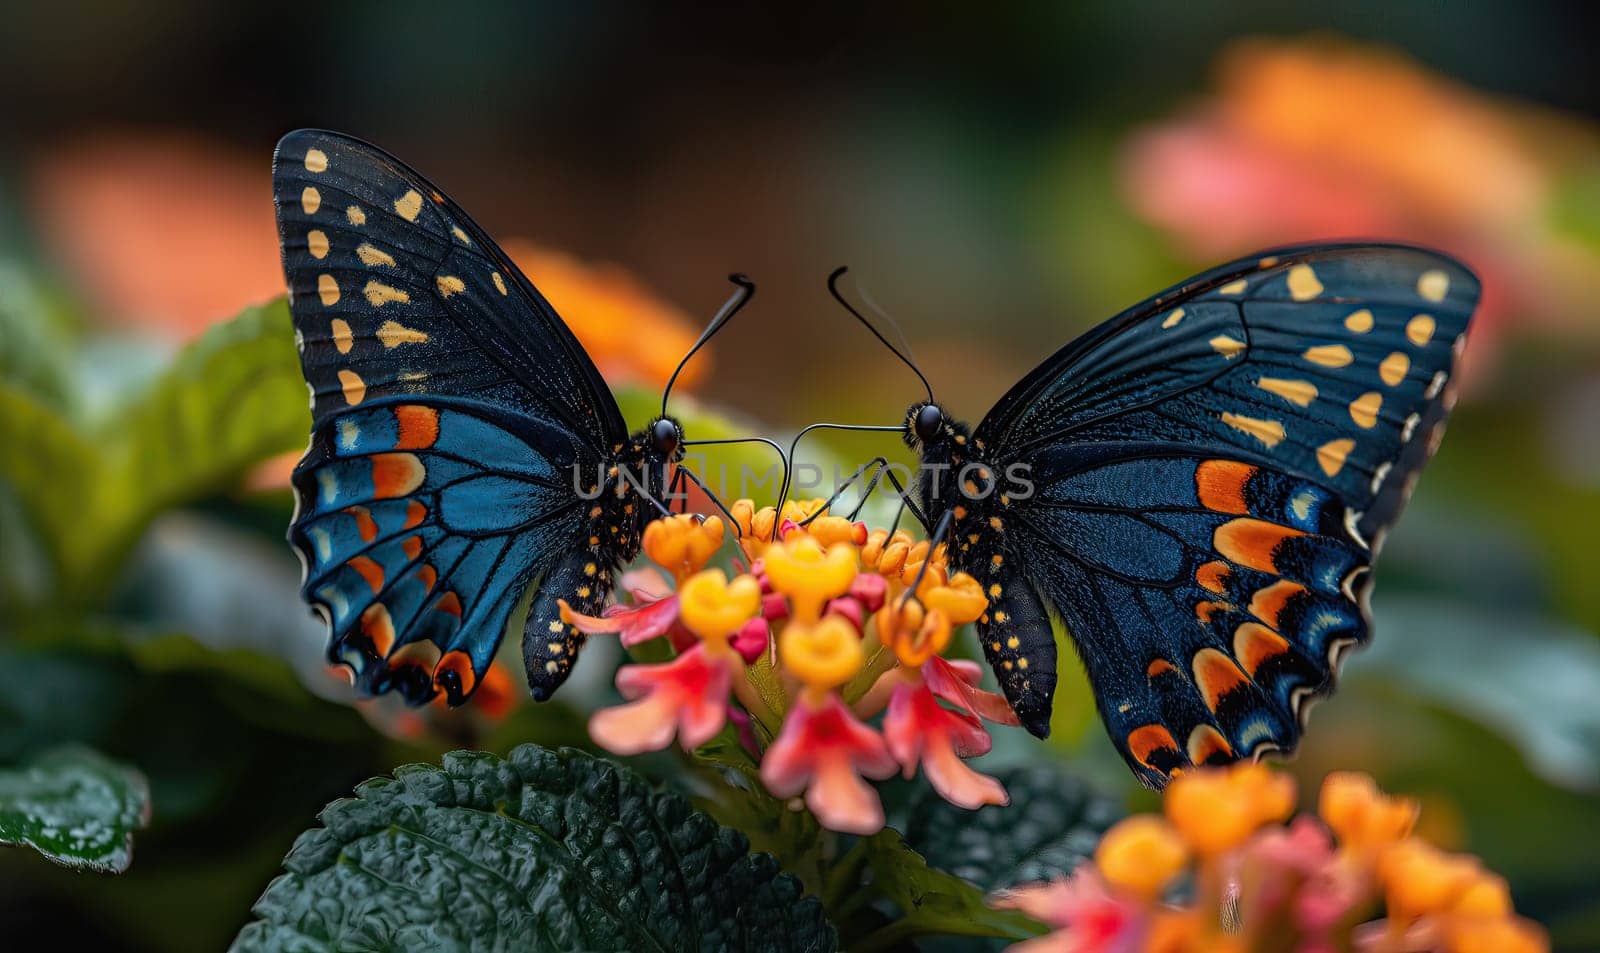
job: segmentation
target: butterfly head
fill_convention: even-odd
[[[650,455],[662,462],[680,460],[683,454],[682,446],[684,437],[682,427],[674,418],[667,416],[660,416],[646,430]]]
[[[950,442],[961,443],[965,441],[966,434],[964,425],[950,418],[936,402],[923,400],[908,409],[903,437],[907,445],[916,451],[938,447]]]

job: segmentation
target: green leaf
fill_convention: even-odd
[[[7,484],[52,561],[58,586],[66,596],[95,597],[106,592],[118,563],[154,515],[166,508],[220,488],[266,457],[302,446],[310,426],[288,309],[281,299],[216,326],[182,352],[173,364],[146,390],[88,432],[80,432],[66,416],[12,383],[0,384],[0,443],[8,449],[0,458],[0,482]]]
[[[50,751],[20,769],[0,771],[0,844],[26,845],[63,866],[115,873],[126,870],[131,860],[133,832],[148,822],[151,803],[145,779],[137,772],[87,749],[72,747]]]
[[[307,393],[295,348],[292,321],[284,298],[247,310],[230,321],[213,326],[197,342],[185,349],[142,398],[118,415],[108,436],[117,437],[107,455],[113,467],[136,491],[129,494],[130,517],[141,521],[174,503],[212,489],[241,474],[250,465],[276,453],[304,448],[310,427]]]
[[[1431,700],[1495,730],[1517,746],[1532,768],[1547,780],[1573,790],[1590,791],[1600,787],[1600,693],[1600,644],[1590,632],[1538,614],[1506,611],[1433,598],[1396,596],[1376,600],[1375,617],[1382,632],[1353,662],[1363,677],[1380,676],[1404,686],[1419,699]]]
[[[416,764],[358,786],[356,798],[336,801],[321,813],[323,826],[303,834],[284,862],[288,872],[272,883],[253,909],[260,919],[246,926],[234,943],[234,950],[480,950],[573,949],[690,950],[699,949],[832,950],[837,941],[818,904],[767,855],[749,854],[743,834],[717,825],[675,794],[657,791],[632,771],[572,750],[551,751],[526,744],[503,760],[483,753],[453,752],[441,767]]]
[[[1064,877],[1091,855],[1103,832],[1124,814],[1119,804],[1098,794],[1079,778],[1053,765],[1012,769],[996,774],[1012,798],[1008,806],[985,806],[973,812],[948,803],[927,787],[919,788],[908,809],[904,827],[906,841],[934,867],[949,872],[988,893],[1020,884]]]
[[[861,851],[872,874],[870,889],[858,892],[861,897],[880,896],[900,910],[900,917],[851,945],[853,951],[892,949],[917,936],[995,937],[1013,940],[1026,939],[1043,933],[1043,926],[1018,912],[991,908],[986,902],[984,892],[964,879],[929,866],[923,857],[908,846],[900,834],[889,828],[859,842],[853,851]],[[840,863],[846,866],[848,855]]]
[[[0,483],[5,483],[15,506],[28,522],[32,540],[38,542],[56,580],[76,551],[96,544],[102,528],[88,521],[100,511],[97,501],[104,488],[95,480],[101,475],[100,457],[91,441],[77,432],[59,411],[10,382],[0,382],[0,443],[7,451],[0,454]],[[8,543],[5,555],[9,562],[12,546],[23,542]]]
[[[28,392],[47,399],[59,401],[69,398],[67,363],[71,351],[75,321],[62,297],[33,271],[15,260],[0,259],[0,379],[23,386]]]

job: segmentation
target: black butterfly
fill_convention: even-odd
[[[615,399],[580,344],[538,291],[470,218],[424,178],[382,150],[342,134],[302,129],[283,137],[274,155],[273,184],[282,254],[303,370],[312,394],[313,430],[309,447],[293,474],[298,507],[288,536],[306,567],[302,595],[331,625],[329,658],[349,665],[358,688],[371,694],[396,689],[418,704],[443,691],[452,705],[469,698],[495,654],[516,603],[531,583],[539,582],[523,631],[523,653],[532,695],[545,700],[567,678],[582,644],[583,634],[560,619],[559,599],[585,614],[600,612],[619,566],[636,556],[645,524],[659,515],[667,468],[683,456],[683,429],[664,414],[630,437]],[[702,342],[749,297],[746,284],[702,336]]]
[[[985,655],[1022,724],[1036,736],[1047,736],[1058,667],[1050,616],[1057,616],[1074,639],[1113,742],[1143,782],[1162,785],[1174,769],[1295,748],[1310,701],[1333,690],[1342,653],[1368,639],[1371,562],[1439,440],[1454,396],[1450,381],[1479,292],[1479,282],[1461,263],[1425,249],[1386,244],[1324,244],[1272,251],[1208,271],[1129,309],[1057,352],[1013,387],[974,430],[948,416],[931,396],[908,410],[903,435],[922,458],[915,491],[925,525],[948,540],[950,565],[983,581],[991,606],[976,627]]]

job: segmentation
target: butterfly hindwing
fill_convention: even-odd
[[[293,478],[299,504],[289,537],[307,566],[302,594],[330,623],[329,659],[349,664],[359,688],[372,694],[396,689],[417,704],[443,690],[454,704],[471,694],[495,653],[520,594],[583,546],[603,518],[575,487],[574,474],[600,474],[629,439],[614,400],[587,355],[550,306],[479,227],[425,179],[383,151],[340,134],[302,129],[283,138],[275,155],[273,181],[281,246],[303,370],[312,392],[313,439]],[[551,691],[560,682],[542,667],[529,677]],[[610,566],[589,590],[603,600]],[[607,554],[590,552],[584,561],[610,563]],[[564,649],[566,666],[578,648]]]
[[[1112,738],[1141,779],[1160,785],[1173,768],[1295,747],[1309,699],[1332,690],[1342,652],[1367,638],[1371,562],[1440,435],[1453,395],[1451,377],[1480,288],[1471,272],[1442,255],[1402,245],[1330,245],[1281,250],[1216,269],[1138,305],[1063,349],[1004,396],[973,434],[970,456],[1003,471],[1024,464],[1031,491],[967,505],[984,526],[956,553],[960,568],[1000,578],[996,554],[1013,564],[1002,590],[1025,584],[1063,621],[1079,649]],[[1003,686],[1033,731],[1048,730],[1049,697],[1021,692],[1013,658],[979,626]],[[1055,671],[1053,640],[1014,632],[1034,671]]]

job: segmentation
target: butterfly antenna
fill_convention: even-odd
[[[736,285],[737,289],[722,306],[674,370],[663,391],[661,415],[665,417],[670,393],[678,377],[691,358],[719,331],[732,319],[755,294],[755,285],[742,272],[729,275],[729,281]]]
[[[897,342],[902,353],[906,355],[908,359],[912,357],[912,351],[907,338],[898,324],[887,312],[884,308],[877,304],[866,287],[858,283],[856,289],[863,302],[874,316],[885,322],[894,333]]]
[[[827,281],[829,292],[835,300],[853,316],[881,343],[913,372],[924,386],[929,402],[934,400],[931,385],[926,377],[909,357],[892,343],[865,317],[846,299],[837,287],[838,279],[848,271],[848,266],[841,266],[831,273]]]

